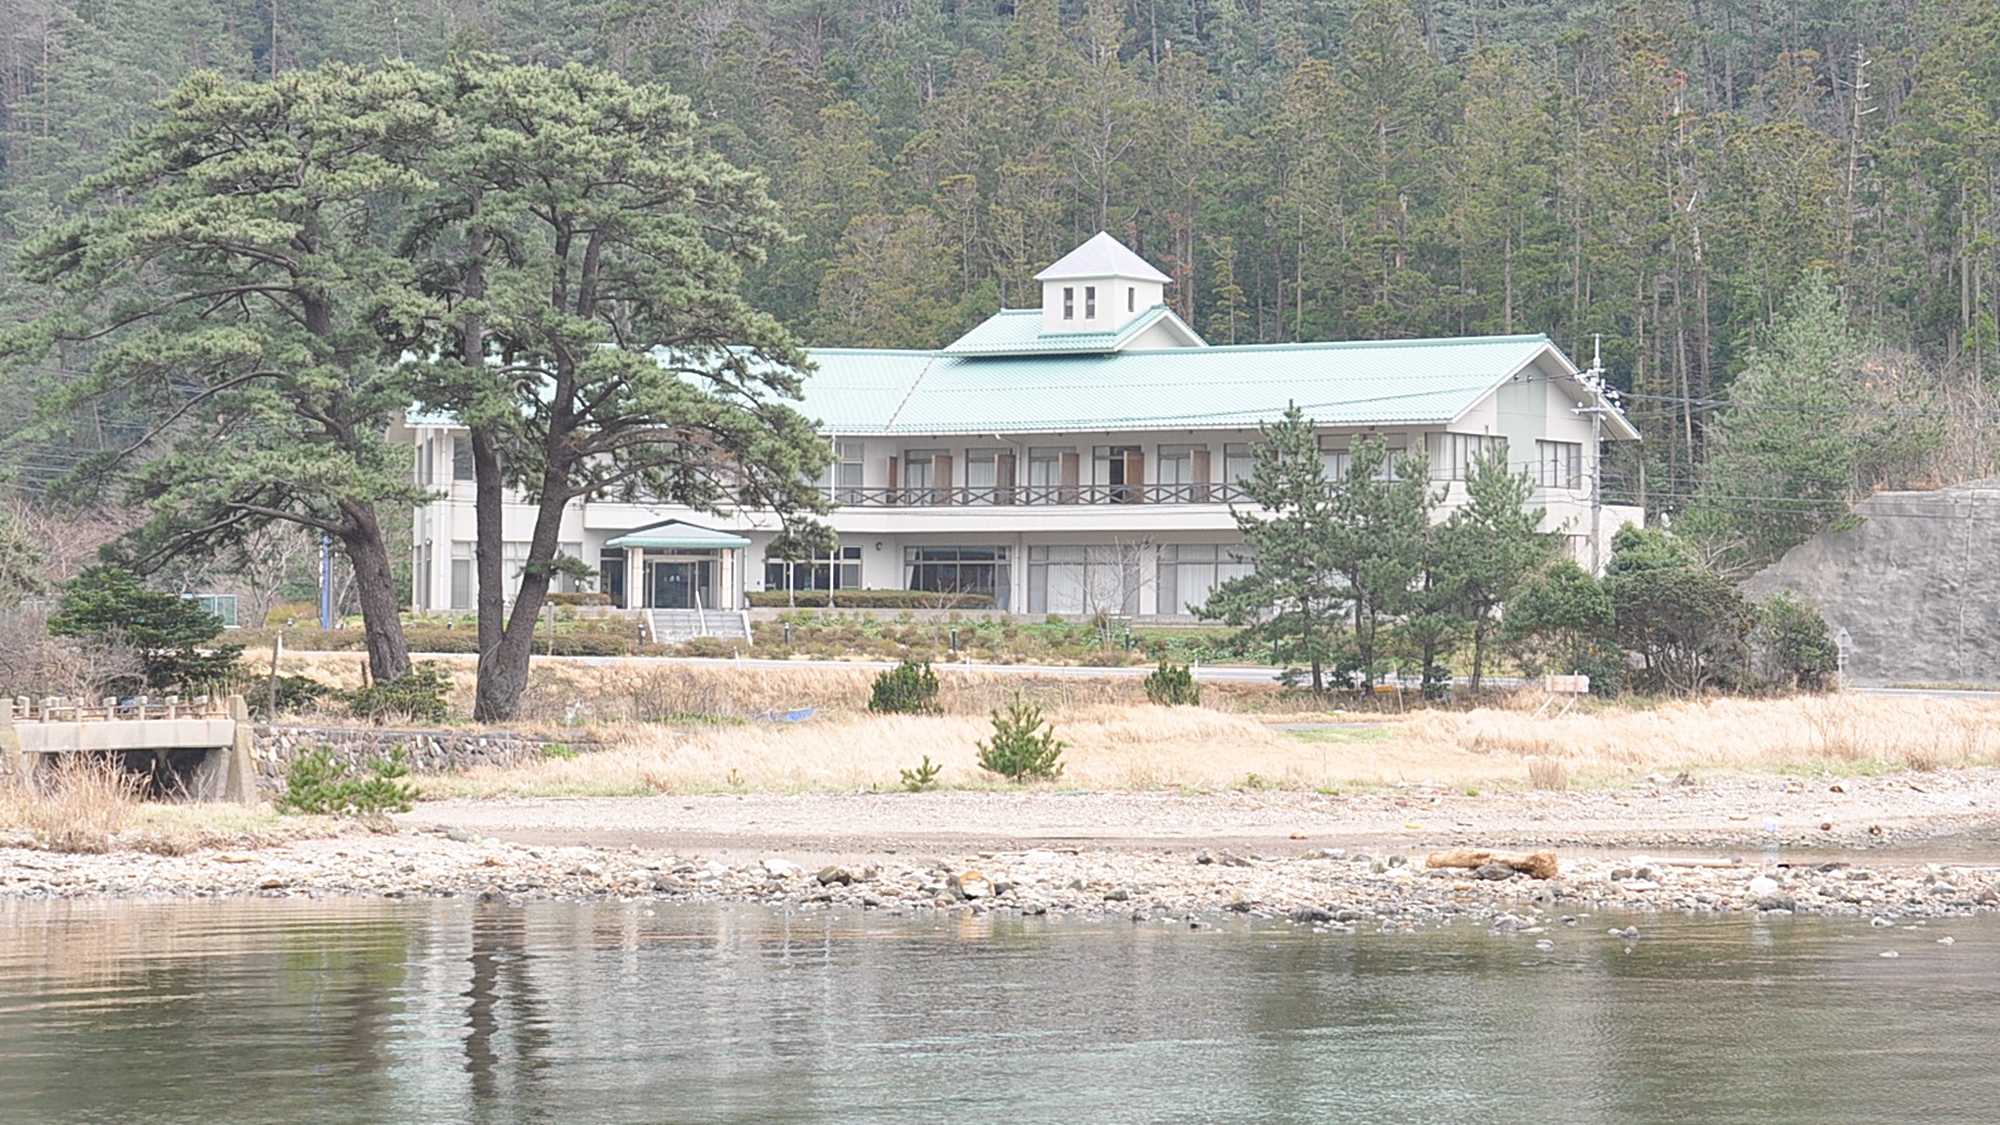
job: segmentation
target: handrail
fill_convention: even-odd
[[[842,487],[836,491],[835,501],[844,506],[870,508],[893,507],[977,507],[1171,504],[1229,504],[1249,501],[1241,485],[1232,483],[1108,484],[926,487],[922,486],[878,487]]]
[[[145,696],[121,700],[113,696],[94,701],[83,698],[54,696],[35,699],[23,696],[14,697],[9,704],[9,714],[13,723],[61,723],[222,718],[231,716],[226,698],[203,695],[185,699],[170,695],[156,700]]]

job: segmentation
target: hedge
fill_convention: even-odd
[[[996,608],[995,599],[989,595],[967,593],[943,593],[923,591],[874,589],[833,591],[834,609],[913,609],[990,610]],[[749,604],[754,608],[828,608],[828,590],[800,590],[788,595],[784,590],[766,590],[748,593]]]

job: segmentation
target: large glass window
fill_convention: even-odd
[[[475,479],[475,471],[471,438],[467,433],[452,437],[452,480],[457,481],[471,481]]]
[[[857,589],[861,587],[862,551],[858,546],[839,547],[834,554],[808,561],[786,562],[782,560],[766,560],[765,589],[770,590],[787,590],[787,568],[791,571],[790,589],[799,590]]]
[[[1206,446],[1198,444],[1159,445],[1154,473],[1159,500],[1171,502],[1187,502],[1202,498],[1196,495],[1195,455],[1200,452],[1205,456]]]
[[[1425,436],[1431,479],[1443,481],[1463,481],[1467,479],[1474,464],[1480,457],[1498,457],[1504,461],[1507,449],[1506,438],[1493,436],[1449,433],[1433,433]]]
[[[1161,548],[1159,564],[1159,591],[1158,612],[1164,614],[1188,613],[1206,603],[1216,587],[1231,579],[1246,576],[1254,570],[1254,563],[1235,557],[1246,553],[1244,547],[1217,545],[1169,545]]]
[[[1029,547],[1028,599],[1030,613],[1085,615],[1101,612],[1130,615],[1139,613],[1141,549],[1136,546],[1114,545]]]
[[[1537,458],[1537,483],[1542,487],[1576,489],[1584,487],[1583,466],[1583,445],[1579,443],[1538,440],[1536,444]]]
[[[928,546],[906,548],[907,589],[943,593],[970,593],[992,596],[998,609],[1009,610],[1011,578],[1009,548],[1002,546]]]

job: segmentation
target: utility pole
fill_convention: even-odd
[[[1601,357],[1601,334],[1594,334],[1592,367],[1583,374],[1583,382],[1592,393],[1592,401],[1577,408],[1575,413],[1589,415],[1592,425],[1592,440],[1589,453],[1590,491],[1590,572],[1594,578],[1602,574],[1601,522],[1603,489],[1602,480],[1601,431],[1603,414],[1616,409],[1605,386]]]
[[[323,632],[332,630],[333,625],[333,604],[332,553],[330,535],[323,532],[321,547],[319,604],[320,627]]]

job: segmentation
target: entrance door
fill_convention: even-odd
[[[658,562],[652,564],[652,607],[666,609],[696,609],[697,569],[702,564],[690,562]]]

